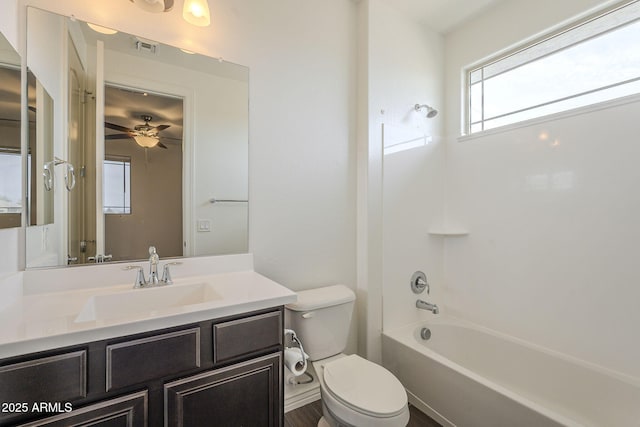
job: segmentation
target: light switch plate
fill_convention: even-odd
[[[211,230],[211,221],[207,219],[202,219],[197,221],[197,231],[200,232],[210,232]]]

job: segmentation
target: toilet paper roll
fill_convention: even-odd
[[[302,353],[299,348],[294,348],[286,347],[284,351],[284,363],[287,368],[296,376],[302,375],[306,371],[307,367],[307,355]]]

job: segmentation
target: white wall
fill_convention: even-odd
[[[446,37],[447,143],[447,216],[468,227],[470,236],[445,239],[446,304],[451,313],[532,342],[640,378],[640,345],[637,336],[640,271],[637,267],[637,241],[640,236],[640,196],[637,190],[640,174],[636,161],[640,156],[637,140],[637,118],[640,113],[640,101],[583,111],[496,132],[459,142],[455,139],[460,133],[460,73],[462,67],[582,12],[600,2],[583,0],[530,2],[525,0],[512,0],[498,5]]]

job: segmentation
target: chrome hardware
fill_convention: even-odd
[[[73,165],[67,162],[66,165],[66,172],[64,177],[66,190],[70,192],[71,192],[75,186],[76,182],[74,169]]]
[[[78,257],[71,257],[69,254],[67,257],[67,264],[69,265],[73,263],[77,263],[78,259]]]
[[[425,327],[423,327],[420,332],[420,337],[424,340],[429,340],[431,337],[431,332],[429,328]]]
[[[410,284],[412,291],[416,294],[420,294],[426,289],[428,295],[430,292],[430,287],[427,281],[426,274],[421,271],[417,271],[412,275]]]
[[[44,183],[45,189],[50,192],[53,188],[54,172],[53,170],[55,166],[61,165],[65,165],[66,171],[64,178],[65,182],[65,186],[68,191],[72,191],[76,184],[75,173],[73,165],[69,162],[54,156],[54,160],[45,163],[43,171]]]
[[[218,203],[248,203],[248,200],[236,199],[221,199],[211,198],[210,200],[209,198],[209,203],[213,204]]]
[[[51,162],[44,163],[43,170],[44,186],[46,191],[51,191],[53,188],[53,176],[51,168],[52,166]]]
[[[175,265],[180,265],[183,263],[181,262],[168,262],[170,263],[166,263],[163,267],[163,272],[161,282],[168,285],[173,283],[170,271],[170,266]]]
[[[435,117],[438,113],[438,111],[434,108],[428,105],[424,104],[415,104],[414,109],[415,111],[420,112],[422,108],[426,109],[426,118],[431,118]]]
[[[416,308],[425,310],[430,311],[434,314],[438,314],[439,313],[439,309],[437,305],[429,303],[425,301],[418,299],[416,302]]]
[[[150,254],[149,261],[150,265],[149,276],[149,284],[153,285],[157,285],[159,283],[158,274],[157,270],[159,261],[159,257],[154,246],[149,246],[149,256]]]
[[[149,251],[150,256],[149,261],[150,265],[149,270],[149,277],[145,279],[144,268],[140,266],[128,266],[124,268],[126,270],[137,269],[137,277],[133,288],[152,287],[164,285],[169,285],[173,283],[170,271],[170,266],[183,264],[180,262],[172,262],[166,263],[163,267],[163,272],[161,281],[158,277],[159,256],[154,246],[150,246]]]
[[[146,287],[148,284],[145,278],[144,273],[144,268],[140,266],[127,266],[122,269],[127,270],[137,269],[137,274],[136,279],[134,283],[134,288],[139,288]]]
[[[112,256],[111,254],[107,255],[99,254],[94,255],[96,256],[91,256],[86,259],[90,262],[101,263],[107,262],[112,260]]]

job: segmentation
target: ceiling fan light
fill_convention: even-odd
[[[146,11],[155,13],[166,12],[172,9],[174,0],[129,0],[140,8]]]
[[[185,0],[183,10],[183,18],[188,22],[196,26],[206,26],[210,25],[210,15],[209,6],[207,0]]]
[[[159,139],[151,136],[138,135],[133,137],[137,144],[142,147],[146,148],[150,148],[154,147],[159,143]]]

